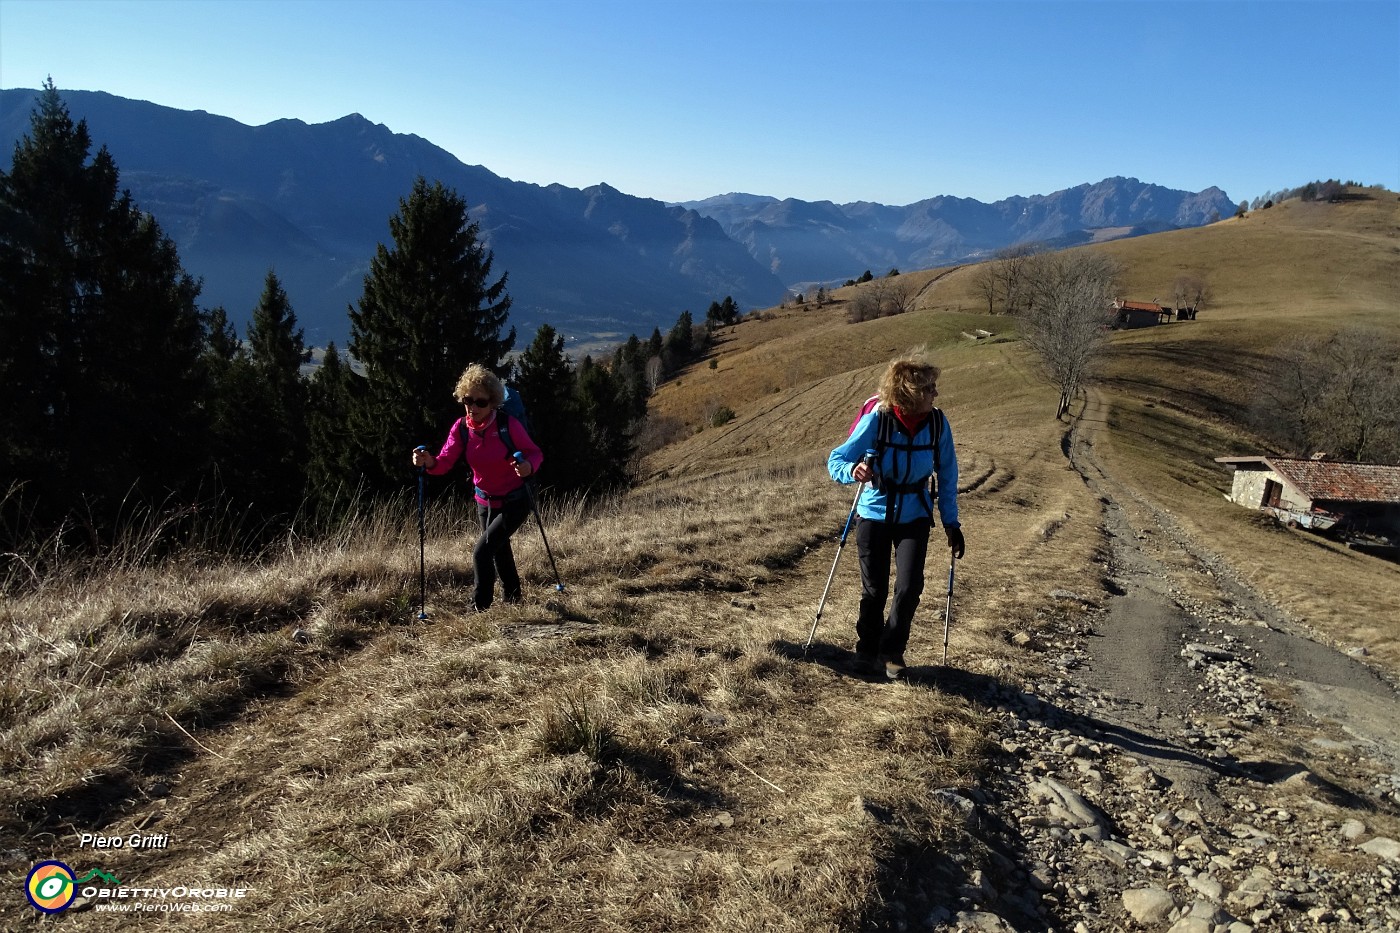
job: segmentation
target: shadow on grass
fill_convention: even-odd
[[[931,924],[957,924],[956,915],[982,904],[984,916],[992,913],[1005,919],[1015,930],[1043,933],[1057,928],[1050,919],[1023,898],[988,897],[983,881],[972,872],[979,870],[995,890],[1008,893],[1025,888],[1024,876],[1015,867],[1029,865],[1035,856],[1018,829],[998,815],[998,810],[982,805],[951,841],[911,837],[907,832],[893,832],[892,844],[880,861],[877,897],[868,905],[861,927],[862,931],[890,931],[926,928]],[[889,680],[882,669],[863,670],[852,651],[827,642],[815,641],[809,651],[801,644],[778,640],[768,646],[773,652],[796,662],[818,665],[849,679],[901,689],[911,686],[967,696],[983,705],[1007,688],[1000,681],[941,666],[909,666],[897,682]],[[919,821],[877,805],[866,805],[873,819],[895,828]],[[982,803],[1000,794],[989,780],[976,788],[946,790]],[[968,858],[968,853],[984,846],[994,852],[990,860]]]
[[[152,716],[142,723],[141,739],[122,752],[120,760],[106,769],[86,777],[80,784],[46,797],[24,799],[14,808],[17,820],[0,822],[0,828],[10,828],[24,838],[50,832],[61,832],[62,827],[80,826],[100,829],[120,818],[132,805],[164,793],[151,788],[168,785],[168,778],[197,757],[196,740],[188,730],[211,731],[236,720],[251,704],[266,699],[284,699],[291,695],[290,668],[276,663],[267,669],[250,672],[245,682],[231,681],[227,690],[213,693],[207,701],[184,712],[180,725],[170,719]]]
[[[842,676],[873,683],[889,683],[882,669],[866,669],[858,663],[854,652],[830,643],[816,640],[808,650],[801,644],[778,640],[769,644],[769,649],[778,655],[794,661],[811,663],[825,667]]]
[[[659,756],[636,747],[614,747],[609,756],[612,762],[627,769],[656,793],[673,813],[684,816],[705,812],[738,808],[737,800],[712,788],[701,786],[685,778],[668,762]]]
[[[1217,777],[1279,783],[1304,771],[1301,765],[1209,757],[1166,736],[1152,734],[1098,717],[1081,714],[1001,679],[940,664],[908,666],[898,681],[905,685],[959,697],[988,712],[1001,711],[1077,735],[1088,741],[1113,746],[1125,754],[1147,760],[1185,764]],[[873,908],[866,929],[903,929],[913,918],[905,914],[909,906],[968,910],[978,898],[970,890],[969,866],[923,845],[898,845],[881,872],[882,905]],[[994,853],[981,867],[997,892],[1026,890],[1025,873],[1041,854],[1022,826],[1002,818],[1025,787],[1017,776],[1022,767],[1009,753],[992,754],[984,782],[964,794],[993,805],[978,805],[974,819],[974,835]],[[770,645],[772,652],[795,661],[825,667],[847,678],[889,685],[883,673],[865,673],[858,668],[853,651],[817,640],[807,652],[802,644],[779,640]],[[1052,905],[1035,906],[1033,897],[992,899],[996,911],[1019,930],[1044,931],[1062,928]],[[1364,803],[1352,793],[1315,775],[1308,775],[1323,795],[1349,806]],[[931,901],[929,878],[935,879]]]

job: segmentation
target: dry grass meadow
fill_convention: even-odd
[[[18,895],[30,865],[51,858],[116,874],[128,886],[246,887],[230,913],[143,915],[142,922],[214,930],[850,930],[898,928],[988,867],[987,849],[936,791],[990,780],[994,697],[1041,675],[1039,658],[1007,639],[1077,609],[1056,590],[1104,599],[1100,505],[1065,459],[1053,392],[1039,383],[1009,320],[979,313],[968,268],[905,273],[922,291],[913,313],[848,325],[840,289],[828,308],[785,309],[726,330],[708,361],[660,388],[653,415],[677,439],[647,458],[639,487],[618,499],[560,505],[545,517],[566,590],[558,594],[533,522],[515,538],[529,596],[523,605],[469,614],[471,520],[434,507],[428,528],[428,623],[416,622],[419,541],[412,502],[367,513],[333,541],[292,543],[254,566],[193,558],[153,568],[129,561],[63,571],[14,589],[4,601],[0,693],[0,856],[4,873],[0,926],[30,930],[40,918]],[[1400,204],[1393,193],[1372,191],[1369,198],[1332,205],[1288,204],[1204,228],[1099,245],[1125,264],[1127,298],[1153,299],[1182,271],[1205,273],[1216,297],[1197,321],[1114,335],[1101,392],[1110,412],[1096,454],[1290,613],[1329,639],[1367,646],[1377,663],[1400,673],[1400,571],[1301,532],[1268,528],[1221,498],[1230,478],[1211,458],[1259,450],[1241,424],[1256,373],[1281,335],[1361,320],[1395,329],[1400,308]],[[945,372],[939,389],[959,450],[967,558],[958,565],[948,666],[941,666],[944,568],[934,562],[908,655],[916,676],[895,685],[855,678],[844,668],[858,583],[853,548],[842,560],[810,659],[802,652],[852,493],[826,479],[824,461],[891,355],[926,343]],[[165,849],[79,849],[79,833],[168,835]],[[60,919],[74,929],[116,929],[124,918],[73,908]],[[706,423],[719,404],[738,416],[720,428]],[[997,335],[975,344],[959,335],[975,327]]]

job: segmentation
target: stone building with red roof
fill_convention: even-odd
[[[1112,326],[1118,329],[1128,329],[1168,323],[1172,320],[1173,310],[1158,303],[1126,300],[1120,298],[1111,303],[1112,319]]]
[[[1241,506],[1268,511],[1289,524],[1321,530],[1335,529],[1348,535],[1372,535],[1400,542],[1400,466],[1269,456],[1215,457],[1234,471],[1231,493],[1226,498]]]

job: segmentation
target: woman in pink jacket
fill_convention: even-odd
[[[412,464],[436,476],[447,472],[462,458],[472,473],[482,533],[473,550],[474,607],[481,612],[492,603],[495,580],[499,575],[506,603],[520,601],[522,590],[509,539],[531,514],[525,480],[539,470],[543,460],[541,451],[528,434],[523,424],[500,409],[506,392],[500,379],[483,365],[473,364],[461,374],[453,394],[467,408],[464,417],[456,421],[436,457],[421,447],[412,453]]]

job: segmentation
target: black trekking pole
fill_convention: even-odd
[[[953,593],[954,571],[956,560],[956,552],[950,549],[950,563],[948,575],[947,601],[945,607],[942,664],[946,665],[949,636],[949,627],[951,612],[951,604]]]
[[[425,559],[425,539],[426,535],[425,520],[425,476],[426,468],[420,466],[417,479],[418,489],[418,513],[420,536],[420,611],[418,615],[420,622],[427,619],[425,610],[426,592]],[[417,451],[426,451],[426,447],[418,446]]]
[[[834,561],[825,586],[804,650],[804,659],[810,650],[839,561],[843,549],[858,505],[859,499],[865,488],[867,482],[862,482],[858,484],[853,502],[840,538]],[[873,450],[867,450],[862,462],[872,469],[876,454]]]
[[[532,484],[527,478],[524,483],[532,511],[536,519],[550,564],[556,579],[556,591],[562,593],[566,590],[561,579],[547,539],[538,507]],[[518,462],[524,462],[523,452],[517,451],[511,455]]]

